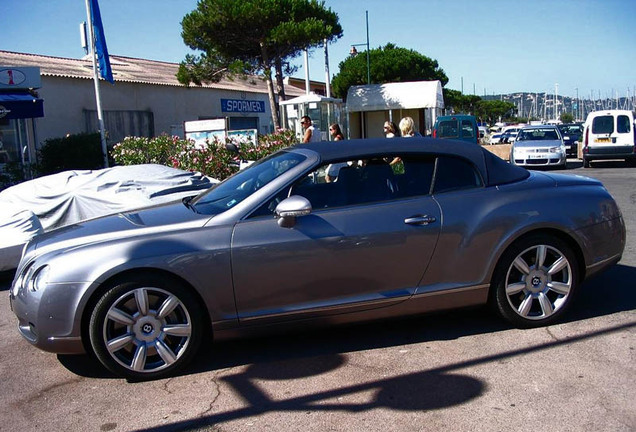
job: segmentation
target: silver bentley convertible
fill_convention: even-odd
[[[174,374],[192,359],[199,347],[212,341],[287,327],[350,323],[489,303],[502,317],[518,328],[549,325],[564,316],[583,279],[621,260],[626,236],[621,211],[601,182],[580,176],[530,171],[507,163],[475,144],[423,138],[396,138],[314,143],[285,149],[261,160],[201,194],[174,202],[119,213],[65,227],[35,237],[25,247],[10,293],[11,306],[18,319],[18,329],[26,340],[44,350],[59,353],[91,352],[113,373],[131,379],[154,379]]]

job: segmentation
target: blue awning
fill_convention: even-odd
[[[0,119],[14,119],[33,118],[44,117],[43,100],[33,96],[26,92],[0,92]]]

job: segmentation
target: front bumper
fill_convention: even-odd
[[[41,291],[22,289],[15,296],[12,289],[10,295],[10,305],[18,320],[18,329],[21,335],[30,343],[42,350],[62,354],[80,354],[85,352],[81,337],[81,318],[78,308],[79,300],[78,293],[84,292],[88,284],[74,283],[67,284],[50,284]]]
[[[522,155],[514,154],[514,164],[520,166],[565,166],[567,161],[566,160],[566,154],[555,154],[547,153],[545,154],[530,154]]]

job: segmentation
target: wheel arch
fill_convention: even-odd
[[[154,268],[135,268],[125,270],[119,273],[112,275],[101,283],[91,294],[82,312],[80,329],[82,343],[87,353],[92,353],[89,332],[89,324],[92,312],[100,298],[105,294],[108,289],[128,280],[132,277],[140,277],[152,275],[161,277],[167,280],[172,280],[186,288],[193,295],[202,307],[203,318],[204,324],[203,329],[204,333],[202,341],[212,337],[212,322],[210,314],[200,293],[187,281],[178,275],[162,269]]]
[[[490,277],[489,298],[493,295],[495,278],[502,265],[502,259],[511,247],[529,237],[537,235],[548,235],[556,238],[567,244],[574,254],[578,265],[578,279],[581,283],[585,277],[585,258],[580,244],[569,234],[561,230],[545,227],[547,228],[538,228],[523,233],[512,240],[508,244],[498,255]]]

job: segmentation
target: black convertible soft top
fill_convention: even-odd
[[[470,160],[480,172],[487,186],[494,186],[522,180],[529,176],[529,172],[524,168],[510,164],[482,147],[473,143],[446,139],[438,139],[419,137],[411,137],[409,138],[379,138],[347,140],[332,142],[323,142],[300,144],[296,147],[313,151],[319,154],[321,161],[327,162],[346,159],[365,159],[390,153],[421,155],[443,155],[460,157]]]

